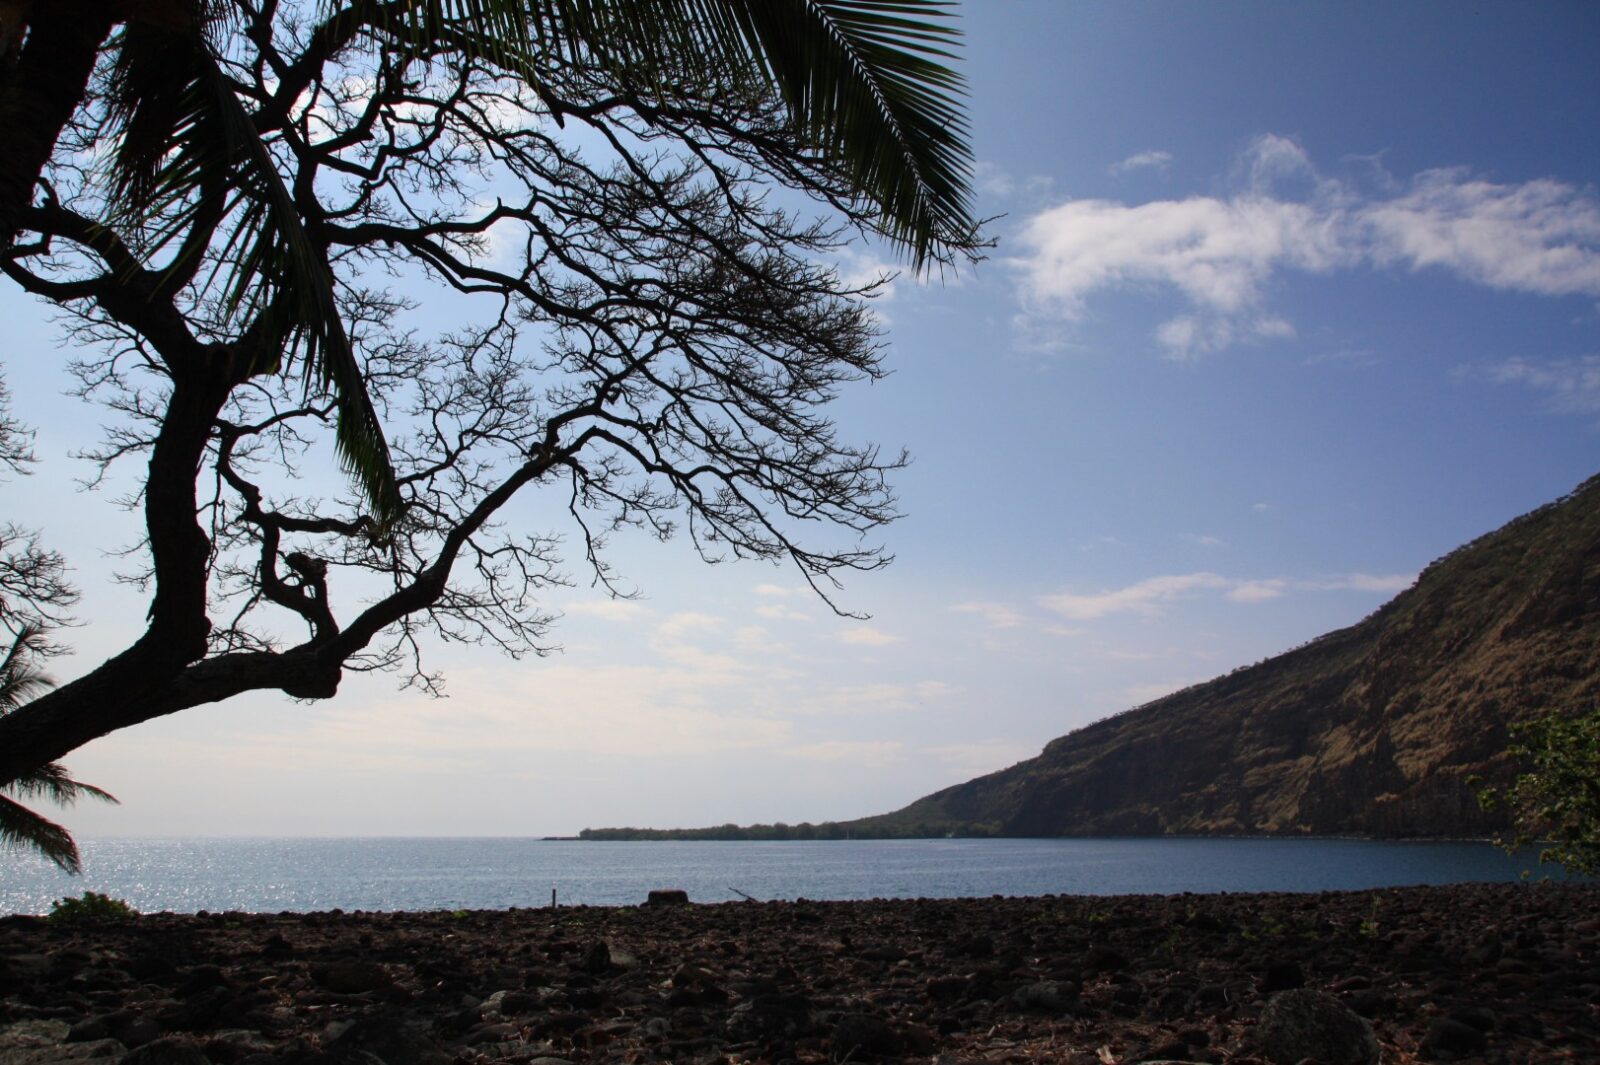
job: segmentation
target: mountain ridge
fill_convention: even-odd
[[[910,822],[961,834],[1045,835],[1260,834],[1270,835],[1485,836],[1506,828],[1502,813],[1481,810],[1471,778],[1501,783],[1511,775],[1508,726],[1546,709],[1579,709],[1600,699],[1600,480],[1597,475],[1563,497],[1485,534],[1428,565],[1414,584],[1361,621],[1255,664],[1120,713],[1050,741],[1039,756],[922,798],[898,811],[845,824],[862,835]]]
[[[1561,498],[1521,516],[1432,562],[1407,589],[1358,622],[1256,663],[1092,723],[1048,742],[1036,757],[930,794],[894,812],[844,822],[673,830],[585,829],[589,839],[824,839],[957,835],[1035,836],[1226,835],[1481,838],[1505,830],[1505,812],[1480,808],[1476,783],[1505,784],[1518,770],[1508,753],[1510,725],[1550,709],[1577,711],[1600,701],[1600,480],[1597,474]]]

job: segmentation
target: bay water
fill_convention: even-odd
[[[632,905],[643,901],[652,888],[682,888],[697,902],[761,899],[838,899],[1283,891],[1305,892],[1474,881],[1515,881],[1525,874],[1561,876],[1530,853],[1509,856],[1487,842],[1408,842],[1329,839],[1009,839],[739,842],[603,842],[501,838],[237,839],[92,839],[83,842],[84,874],[72,878],[30,855],[0,852],[0,914],[45,914],[54,900],[92,890],[124,900],[142,912],[504,909],[550,905],[553,890],[558,905]]]

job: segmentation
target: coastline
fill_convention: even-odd
[[[1329,994],[1369,1024],[1388,1062],[1455,1060],[1519,1063],[1600,1060],[1600,884],[1530,883],[1375,889],[1351,892],[766,902],[477,911],[154,915],[102,924],[70,924],[33,917],[0,918],[0,1043],[26,1051],[18,1065],[84,1062],[149,1046],[193,1065],[349,1065],[375,1057],[387,1065],[771,1062],[885,1059],[944,1065],[984,1061],[1133,1062],[1156,1059],[1248,1063],[1268,1061],[1256,1043],[1269,1002],[1297,988]]]

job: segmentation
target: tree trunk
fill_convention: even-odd
[[[13,62],[0,56],[0,168],[0,250],[9,249],[18,235],[22,214],[32,201],[33,190],[51,156],[61,132],[82,100],[97,58],[116,21],[111,5],[101,0],[46,0],[32,5],[26,41]]]
[[[155,587],[148,628],[136,643],[85,675],[0,718],[0,786],[61,757],[82,744],[116,730],[183,707],[169,703],[168,691],[185,670],[206,654],[210,622],[207,613],[207,567],[211,543],[197,520],[196,479],[214,421],[231,388],[228,361],[217,351],[213,357],[188,360],[187,368],[175,368],[173,393],[151,453],[144,508]]]

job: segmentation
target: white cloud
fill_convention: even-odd
[[[1492,364],[1466,368],[1461,373],[1494,383],[1520,385],[1544,394],[1552,411],[1570,414],[1590,414],[1600,412],[1600,355],[1587,355],[1569,359],[1537,361],[1519,357]]]
[[[1248,309],[1258,300],[1260,288],[1272,271],[1285,262],[1308,269],[1330,269],[1340,249],[1313,206],[1251,197],[1225,201],[1205,196],[1178,201],[1159,201],[1131,207],[1107,200],[1070,201],[1032,217],[1019,238],[1032,255],[1020,262],[1030,296],[1070,317],[1082,316],[1085,298],[1096,289],[1119,284],[1173,285],[1183,292],[1196,307],[1231,315]]]
[[[1228,543],[1220,538],[1209,535],[1189,533],[1182,533],[1179,538],[1191,543],[1205,547],[1226,547]]]
[[[1071,620],[1093,620],[1118,613],[1155,613],[1164,602],[1202,590],[1226,588],[1231,582],[1213,572],[1152,577],[1123,588],[1085,595],[1065,593],[1040,597],[1040,605]]]
[[[1499,185],[1473,178],[1465,169],[1433,170],[1419,176],[1404,196],[1365,207],[1359,218],[1370,233],[1372,256],[1381,266],[1397,262],[1416,270],[1439,267],[1491,288],[1545,295],[1600,295],[1600,203],[1592,193],[1552,180],[1537,180],[1518,185]]]
[[[1493,289],[1551,296],[1600,294],[1600,201],[1593,192],[1550,179],[1499,185],[1458,169],[1427,170],[1401,190],[1372,197],[1348,184],[1319,176],[1303,150],[1287,137],[1260,137],[1241,157],[1233,193],[1130,205],[1108,200],[1070,200],[1029,217],[1017,238],[1024,255],[1008,261],[1022,276],[1023,328],[1030,333],[1048,333],[1048,322],[1081,320],[1091,295],[1111,287],[1176,291],[1189,309],[1157,327],[1154,339],[1173,357],[1185,358],[1235,345],[1294,336],[1294,325],[1265,307],[1269,283],[1286,270],[1317,274],[1359,267],[1446,271],[1468,282]]]
[[[1133,170],[1151,168],[1166,170],[1174,158],[1170,152],[1163,150],[1149,150],[1136,153],[1108,167],[1108,172],[1117,175]]]
[[[1016,609],[1003,603],[987,602],[967,602],[954,605],[949,608],[951,612],[978,615],[990,628],[999,629],[1020,628],[1024,623],[1023,617]]]
[[[1273,505],[1265,502],[1257,502],[1252,504],[1251,508],[1254,513],[1264,513],[1273,509]]]
[[[902,642],[902,638],[871,626],[857,626],[843,631],[836,637],[840,642],[856,646],[875,647],[888,646]]]

